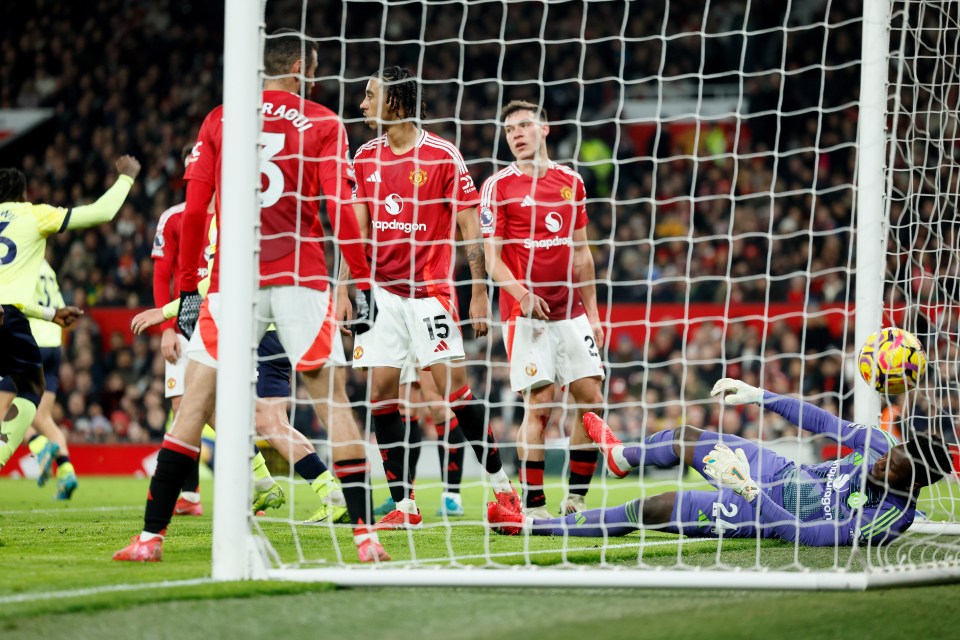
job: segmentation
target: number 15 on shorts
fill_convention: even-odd
[[[441,314],[435,316],[422,318],[422,321],[425,325],[428,336],[431,341],[447,339],[450,334],[449,318],[445,315]]]

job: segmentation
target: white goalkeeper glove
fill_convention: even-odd
[[[734,453],[726,444],[718,443],[703,459],[703,473],[716,481],[721,485],[730,489],[750,502],[756,498],[760,491],[758,484],[750,477],[750,467],[743,449],[739,447]]]
[[[721,378],[714,386],[711,392],[711,396],[716,396],[721,395],[724,403],[728,405],[757,404],[762,404],[763,398],[763,390],[752,386],[739,380],[730,378]]]

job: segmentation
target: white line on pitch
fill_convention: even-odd
[[[118,591],[125,591],[158,588],[168,588],[206,584],[214,582],[212,578],[195,579],[154,583],[113,585],[72,590],[40,593],[31,593],[0,597],[0,605],[69,597],[78,597]]]
[[[65,506],[59,509],[34,509],[12,510],[0,510],[0,515],[35,514],[58,513],[74,513],[97,512],[110,512],[136,510],[143,511],[143,504],[139,505],[120,506],[106,507],[86,507],[76,508]]]

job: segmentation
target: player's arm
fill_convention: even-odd
[[[577,285],[577,290],[584,305],[587,317],[593,330],[595,340],[599,348],[604,343],[604,332],[601,324],[597,305],[595,264],[588,242],[585,226],[574,230],[573,235],[574,248],[573,253],[573,278]]]
[[[54,323],[62,327],[68,327],[75,323],[78,318],[84,313],[80,308],[73,306],[66,306],[58,308],[40,305],[29,304],[25,304],[20,307],[23,314],[27,317],[39,319]]]
[[[775,537],[788,542],[799,542],[800,545],[822,547],[828,546],[832,547],[848,545],[852,542],[856,518],[846,522],[836,521],[824,521],[812,523],[801,522],[797,517],[782,507],[766,494],[760,491],[757,507],[757,514],[761,530],[774,533]]]
[[[503,238],[498,236],[488,236],[485,241],[486,268],[491,278],[515,299],[519,302],[523,316],[546,320],[550,311],[549,306],[543,299],[530,291],[519,281],[515,277],[510,269],[501,258]]]
[[[94,203],[73,208],[64,224],[64,228],[69,229],[87,228],[111,221],[119,211],[129,192],[134,180],[140,171],[140,164],[133,156],[125,155],[116,160],[115,166],[119,174],[117,181]]]
[[[472,295],[470,307],[470,314],[472,325],[477,337],[481,337],[487,334],[488,330],[487,322],[489,305],[487,289],[484,253],[477,208],[472,207],[458,211],[457,216],[457,221],[464,244],[472,279]]]
[[[172,284],[177,276],[175,269],[179,255],[179,225],[181,220],[179,214],[166,217],[158,226],[151,256],[154,261],[153,286],[154,303],[156,307],[162,307],[168,304],[172,297]],[[171,318],[163,322],[161,341],[161,353],[166,361],[175,364],[181,355],[181,346],[175,330],[175,320]],[[140,323],[142,314],[138,314],[131,323],[135,334],[139,335],[147,327],[136,328]]]
[[[714,385],[711,395],[723,397],[723,401],[729,405],[756,404],[779,415],[791,423],[809,432],[824,435],[843,445],[855,448],[869,446],[885,451],[890,444],[886,437],[893,437],[878,429],[864,427],[841,418],[801,399],[783,396],[751,386],[739,380],[724,377]]]
[[[349,265],[345,259],[341,259],[338,277],[336,311],[336,320],[341,323],[341,332],[346,335],[350,335],[350,330],[346,325],[353,317],[353,307],[350,298],[349,287],[345,284],[350,280],[351,274]],[[354,201],[353,210],[357,219],[360,236],[364,241],[369,235],[370,214],[367,205]]]

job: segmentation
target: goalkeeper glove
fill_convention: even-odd
[[[372,288],[363,289],[357,288],[354,303],[355,308],[354,319],[351,325],[351,330],[355,337],[370,330],[373,325],[375,314],[375,309]]]
[[[180,305],[177,318],[177,326],[181,333],[189,340],[192,336],[196,327],[202,302],[202,298],[198,291],[193,291],[181,292],[180,301]]]
[[[716,396],[721,395],[725,404],[730,405],[754,404],[761,405],[763,400],[763,390],[752,386],[739,380],[730,378],[721,378],[714,386],[711,392],[711,396]]]
[[[738,448],[735,453],[728,447],[719,442],[702,460],[704,464],[703,473],[717,482],[722,486],[729,488],[751,503],[758,495],[760,490],[756,482],[751,478],[749,464],[742,448]]]

